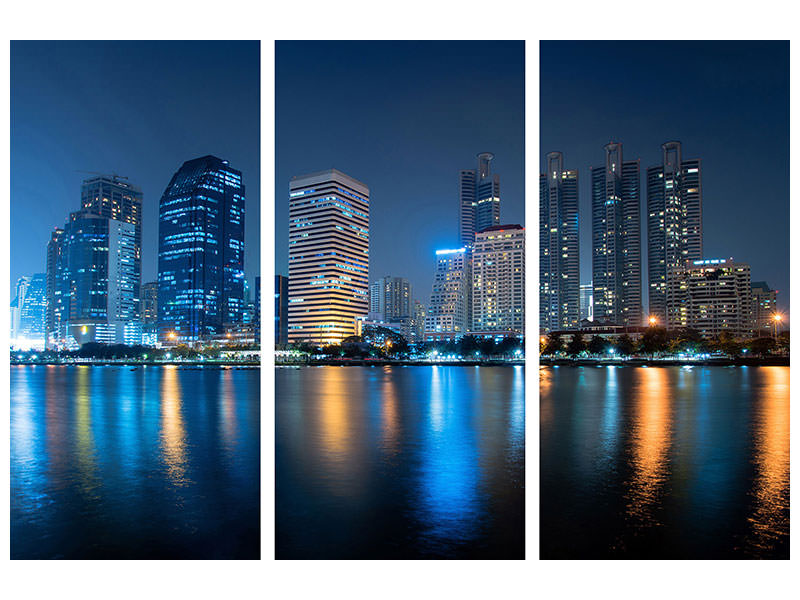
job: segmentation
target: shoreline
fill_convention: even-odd
[[[379,366],[462,366],[466,367],[483,366],[525,366],[525,360],[499,361],[485,361],[465,360],[461,361],[453,360],[431,362],[422,360],[407,360],[403,361],[381,360],[373,360],[353,359],[351,360],[320,360],[305,362],[276,362],[274,367],[303,367],[326,366],[360,366],[364,367]]]
[[[726,358],[691,360],[681,359],[648,359],[644,358],[618,359],[601,359],[583,358],[579,359],[559,358],[540,358],[540,366],[628,366],[635,367],[646,366],[650,367],[667,366],[720,366],[724,367],[733,366],[790,366],[790,357],[779,357],[757,358],[749,357],[747,358]]]
[[[33,361],[11,361],[10,366],[68,366],[72,367],[81,366],[91,367],[98,366],[134,367],[157,366],[174,366],[180,368],[260,368],[261,362],[187,362],[176,361],[170,362],[146,361],[109,361],[75,362]]]

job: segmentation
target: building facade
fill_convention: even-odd
[[[140,188],[128,182],[126,177],[115,175],[100,175],[95,177],[84,180],[81,189],[81,203],[82,211],[89,214],[93,214],[129,224],[134,226],[134,255],[133,259],[134,283],[134,308],[136,315],[140,314],[141,257],[142,235],[142,204],[143,196]]]
[[[16,349],[41,351],[45,349],[46,333],[46,308],[47,304],[46,289],[46,274],[39,273],[29,277],[21,277],[17,284],[17,295],[12,304],[12,322],[11,337],[12,347]]]
[[[289,281],[286,276],[275,274],[275,289],[274,293],[275,307],[275,346],[283,346],[288,344],[288,311],[289,301],[288,294],[289,286],[288,288]]]
[[[519,225],[496,225],[477,232],[472,252],[471,276],[472,280],[472,317],[470,330],[483,332],[496,331],[511,331],[524,334],[525,314],[525,245],[524,228]]]
[[[158,281],[143,283],[141,289],[140,310],[141,308],[141,319],[144,326],[156,325],[158,314]]]
[[[647,169],[647,223],[649,316],[655,317],[660,324],[668,320],[667,313],[673,301],[669,296],[670,285],[667,277],[672,270],[682,268],[686,261],[701,260],[703,255],[702,226],[702,176],[701,161],[697,159],[683,160],[680,142],[673,141],[662,144],[662,164]]]
[[[624,161],[622,144],[612,142],[605,146],[605,166],[591,169],[592,201],[592,273],[594,314],[596,318],[627,326],[642,325],[641,221],[640,168],[638,160]]]
[[[758,282],[753,282],[751,288],[752,290],[754,331],[754,335],[758,337],[763,336],[772,336],[775,320],[774,319],[777,313],[777,290],[771,289],[766,282],[760,281]]]
[[[289,208],[289,243],[288,334],[289,342],[307,341],[318,344],[336,343],[356,333],[356,318],[366,315],[369,310],[369,187],[335,168],[326,171],[295,177],[290,181]]]
[[[241,172],[231,167],[227,161],[213,156],[205,156],[184,163],[174,175],[161,198],[159,208],[158,305],[158,334],[160,342],[190,344],[209,339],[223,332],[226,325],[241,323],[244,304],[244,237],[245,191]]]
[[[593,308],[593,284],[591,283],[580,285],[580,321],[594,321]]]
[[[549,152],[546,157],[546,173],[540,176],[540,263],[539,267],[540,303],[539,325],[543,331],[573,329],[578,327],[580,319],[579,283],[579,213],[578,170],[564,170],[564,160],[561,152]]]
[[[491,162],[494,158],[493,153],[485,152],[477,155],[478,164],[476,169],[462,170],[459,174],[460,239],[462,246],[469,248],[473,244],[476,231],[500,224],[500,182],[499,175],[491,173]]]
[[[698,330],[703,337],[711,338],[726,332],[738,338],[749,338],[752,334],[753,321],[752,312],[752,293],[749,264],[735,262],[731,259],[709,259],[703,260],[686,261],[683,265],[670,271],[668,279],[669,285],[668,293],[672,301],[667,314],[667,329],[688,328]]]
[[[469,260],[466,248],[458,249],[444,249],[436,251],[436,264],[432,291],[425,321],[425,338],[429,339],[432,334],[446,334],[450,336],[461,336],[469,329],[467,303],[469,298],[468,289],[471,283],[469,275]]]
[[[388,275],[373,282],[370,287],[370,313],[380,314],[383,321],[403,318],[410,318],[412,314],[412,296],[411,285],[407,279],[402,277],[393,277]]]

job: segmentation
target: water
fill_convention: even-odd
[[[43,366],[11,366],[11,529],[11,557],[21,559],[46,558],[259,558],[259,370],[218,368]]]
[[[276,557],[281,558],[524,558],[524,367],[328,367],[276,368]]]
[[[579,367],[542,368],[540,372],[541,414],[541,558],[679,558],[684,559],[789,558],[789,367]]]

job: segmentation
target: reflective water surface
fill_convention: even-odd
[[[549,558],[789,558],[789,367],[549,367],[540,369],[541,426],[541,557]]]
[[[259,558],[259,370],[214,368],[61,366],[11,366],[10,470],[11,474],[11,558]]]
[[[280,558],[524,558],[524,367],[328,367],[276,368],[276,556]]]

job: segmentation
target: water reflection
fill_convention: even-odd
[[[756,406],[755,439],[755,458],[756,476],[754,480],[752,494],[755,501],[749,520],[751,531],[747,540],[748,550],[757,555],[774,550],[779,543],[787,543],[789,532],[789,447],[790,431],[789,369],[777,367],[765,367]]]
[[[181,384],[180,383],[178,369],[172,365],[164,368],[161,384],[161,429],[160,434],[162,453],[162,459],[166,467],[168,477],[174,486],[181,487],[187,485],[186,472],[186,435],[182,412]]]
[[[76,408],[75,415],[75,429],[76,453],[78,476],[83,493],[93,498],[95,490],[98,484],[97,476],[97,460],[92,423],[92,414],[90,390],[90,367],[78,367],[75,383],[74,395]]]
[[[668,471],[667,458],[671,433],[670,396],[666,370],[657,368],[638,369],[639,381],[637,387],[640,391],[635,401],[632,428],[632,439],[631,458],[633,469],[628,495],[628,514],[639,522],[640,526],[648,527],[660,524],[656,515],[659,497],[667,477]]]

